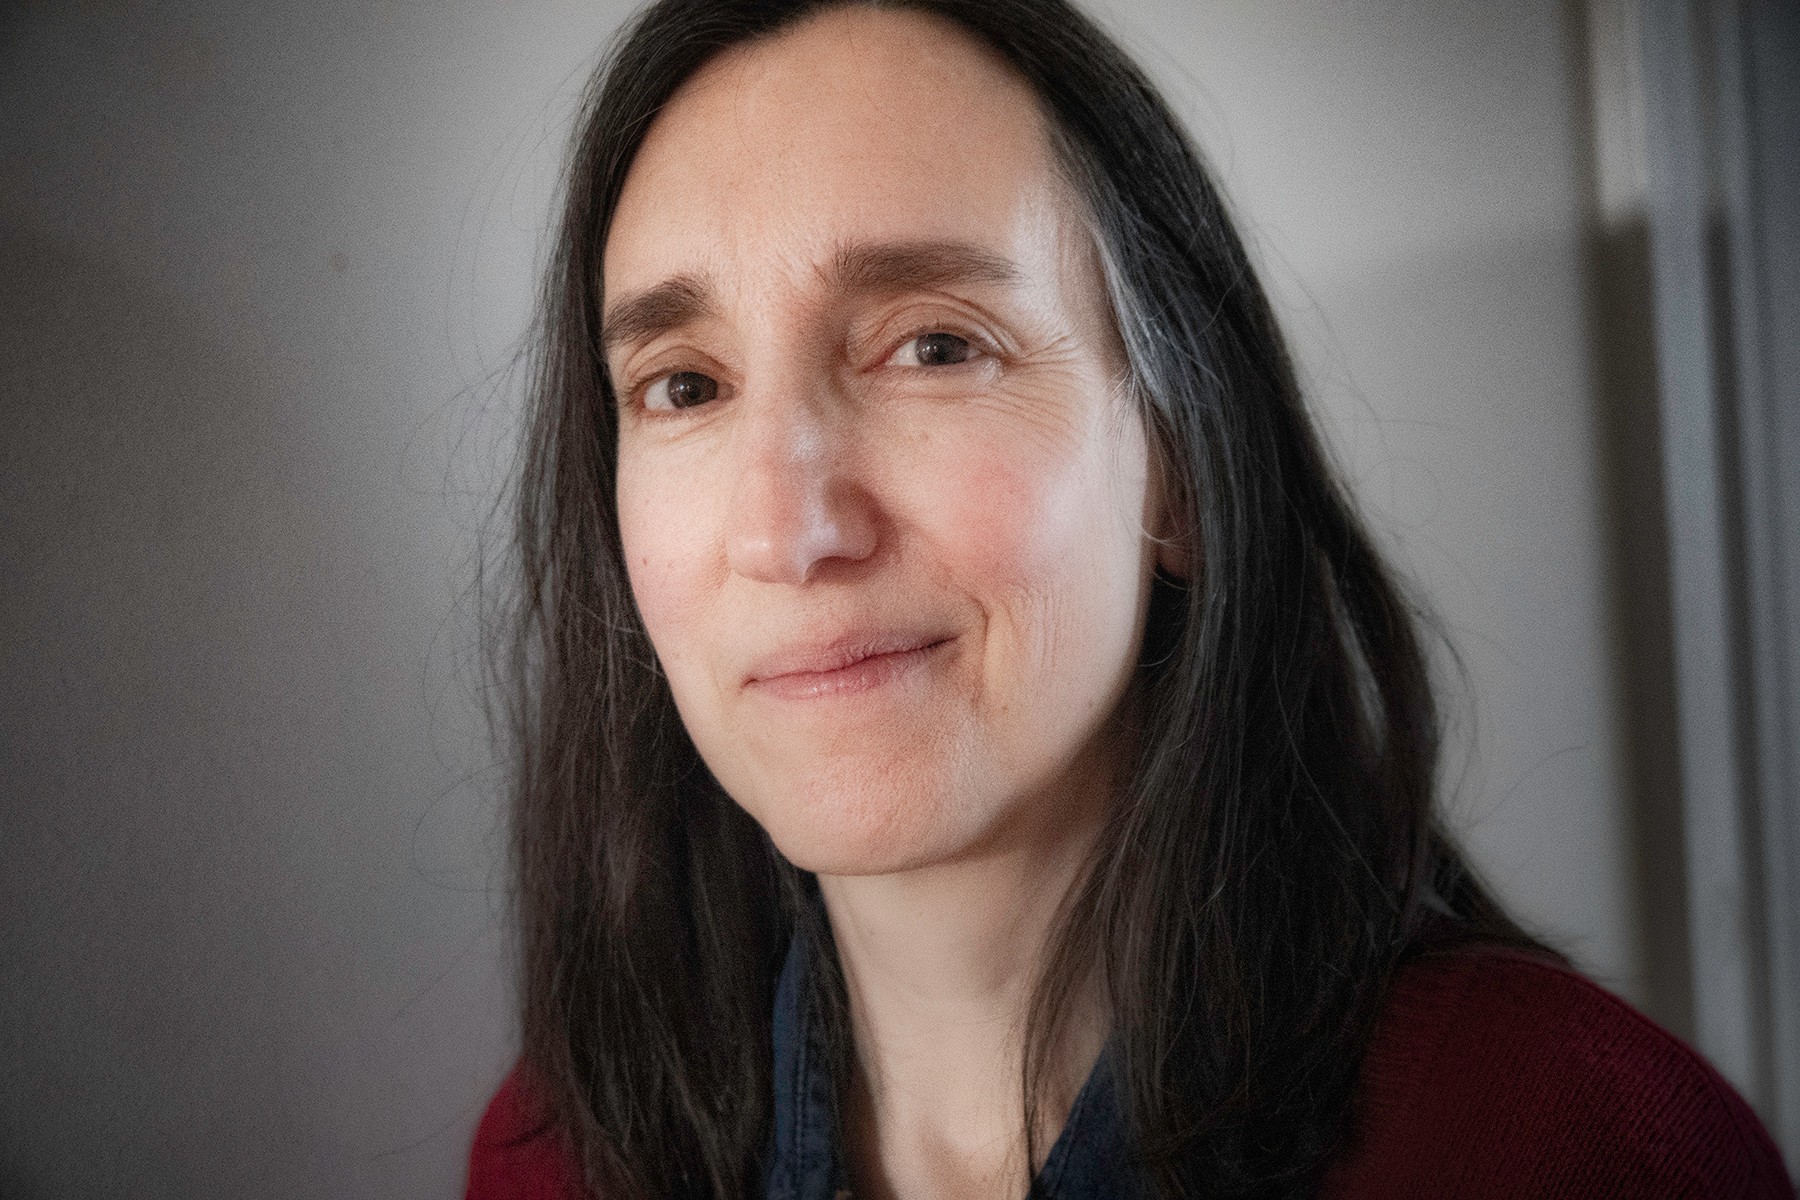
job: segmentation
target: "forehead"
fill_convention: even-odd
[[[609,233],[604,266],[608,296],[682,272],[729,274],[749,264],[779,261],[796,271],[825,262],[839,246],[861,242],[957,241],[989,247],[1024,264],[1053,253],[1069,207],[1034,94],[1002,60],[955,25],[924,13],[849,8],[833,10],[769,39],[735,49],[710,63],[678,91],[652,126],[631,168]]]

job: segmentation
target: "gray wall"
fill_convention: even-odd
[[[506,363],[525,326],[548,189],[583,68],[618,18],[619,4],[209,3],[184,7],[13,4],[0,15],[0,691],[0,1195],[443,1196],[457,1193],[472,1121],[513,1052],[495,763],[479,715],[470,568],[516,418]],[[1639,880],[1612,616],[1607,494],[1583,244],[1594,188],[1581,30],[1561,4],[1112,3],[1101,8],[1171,90],[1213,155],[1268,271],[1345,465],[1399,561],[1419,580],[1467,661],[1452,812],[1498,886],[1603,979],[1680,1023],[1648,984],[1658,931]]]

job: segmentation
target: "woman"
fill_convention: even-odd
[[[521,759],[515,817],[524,983],[524,1061],[491,1105],[472,1154],[470,1195],[863,1197],[1037,1195],[1784,1194],[1780,1162],[1743,1104],[1688,1050],[1539,951],[1478,886],[1431,817],[1437,729],[1416,623],[1329,472],[1270,312],[1200,161],[1159,99],[1113,44],[1059,0],[961,0],[894,4],[663,0],[623,36],[586,106],[550,288],[519,524],[525,585],[516,651]]]

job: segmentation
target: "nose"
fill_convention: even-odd
[[[845,423],[854,419],[815,387],[796,381],[774,393],[740,398],[739,426],[733,439],[739,460],[727,536],[727,562],[733,572],[749,579],[794,585],[809,582],[827,563],[864,561],[877,549],[878,521],[874,505],[855,469],[854,439]]]

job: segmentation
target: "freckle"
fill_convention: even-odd
[[[328,259],[328,266],[333,273],[340,274],[344,273],[349,265],[349,258],[344,252],[338,251],[331,254]]]

